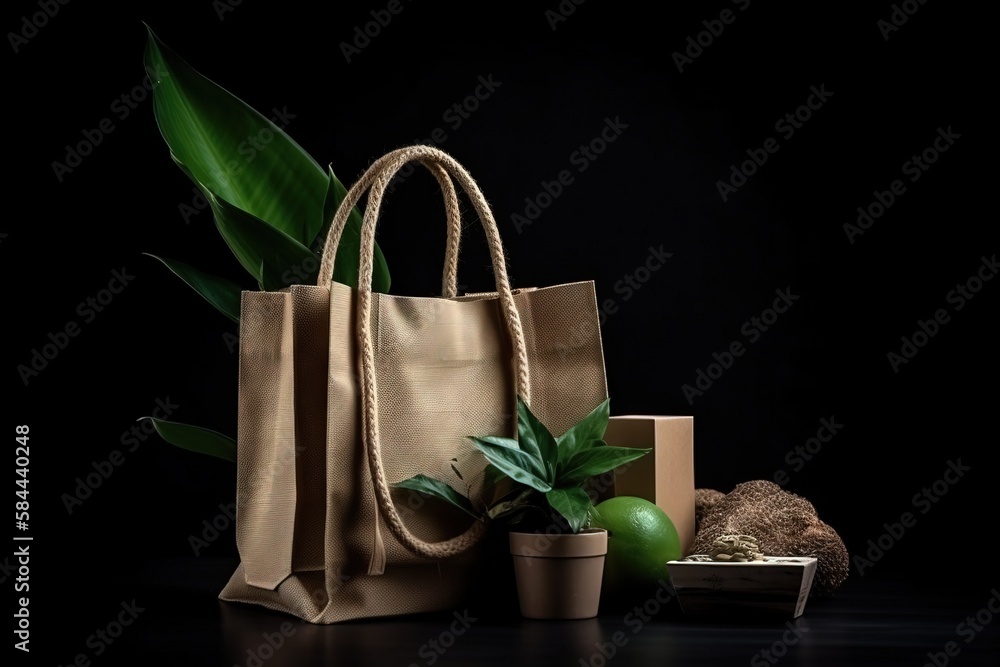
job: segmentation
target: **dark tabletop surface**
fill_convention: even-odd
[[[320,626],[258,608],[218,601],[217,595],[236,563],[231,559],[188,559],[152,561],[145,571],[109,584],[106,596],[81,618],[73,618],[75,629],[57,635],[44,628],[37,632],[38,644],[59,648],[48,664],[71,665],[80,653],[94,665],[129,664],[285,667],[304,665],[383,665],[390,666],[537,665],[594,666],[719,664],[784,665],[1000,665],[999,627],[989,606],[1000,610],[1000,592],[988,583],[947,586],[929,568],[926,576],[903,581],[852,577],[833,598],[809,601],[804,615],[795,620],[746,617],[726,620],[685,618],[680,610],[668,604],[645,618],[633,608],[604,609],[596,619],[576,621],[535,621],[473,607],[452,612]],[[134,601],[135,617],[116,640],[107,643],[85,629],[104,627]],[[122,600],[123,606],[102,600]]]

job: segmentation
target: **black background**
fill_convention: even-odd
[[[833,4],[702,2],[656,8],[589,0],[553,30],[545,14],[557,1],[524,6],[411,2],[348,64],[340,47],[386,3],[335,3],[326,14],[306,3],[245,1],[223,14],[208,0],[194,3],[69,3],[16,52],[6,46],[8,202],[0,249],[7,299],[8,388],[4,422],[31,426],[32,608],[40,626],[62,616],[67,629],[38,639],[70,661],[93,624],[87,610],[109,618],[132,578],[158,559],[193,555],[187,539],[236,495],[234,466],[147,439],[70,515],[61,497],[121,445],[121,436],[164,398],[179,406],[172,418],[235,434],[236,359],[223,338],[236,328],[143,252],[177,258],[251,286],[203,211],[185,223],[178,206],[192,201],[192,185],[172,163],[147,99],[122,120],[111,104],[143,80],[144,20],[194,67],[259,110],[285,109],[294,116],[286,131],[348,185],[380,154],[446,129],[441,146],[472,171],[495,209],[515,287],[595,279],[599,300],[614,299],[618,307],[602,329],[613,414],[694,414],[696,485],[727,491],[738,482],[789,471],[788,489],[808,497],[856,555],[908,510],[918,521],[862,579],[901,578],[920,588],[946,581],[987,598],[996,562],[979,544],[994,524],[997,281],[990,282],[959,311],[945,297],[996,253],[992,127],[981,119],[995,78],[985,66],[992,26],[975,10],[929,1],[885,40],[876,23],[894,11],[887,1],[846,8]],[[443,217],[434,181],[418,172],[388,198],[379,235],[397,294],[436,294],[444,245]],[[16,370],[57,331],[122,268],[136,278],[27,386]],[[742,332],[786,287],[801,298],[704,393],[689,404],[682,389]],[[470,291],[490,288],[489,264],[481,234],[469,220],[459,279]],[[715,184],[772,136],[781,148],[724,203]],[[842,228],[897,178],[907,190],[853,245]],[[896,373],[886,357],[941,307],[952,319]],[[107,116],[116,126],[78,167],[58,181],[51,166]],[[728,7],[737,18],[680,73],[671,56]],[[519,234],[512,218],[565,168],[576,180]],[[972,470],[924,515],[911,500],[959,459]],[[948,127],[961,137],[914,183],[900,169]],[[784,457],[815,434],[822,418],[835,418],[844,428],[797,472]],[[628,126],[583,173],[570,162],[571,153],[598,136],[608,117]],[[790,139],[775,132],[775,122],[807,101],[813,85],[833,94]],[[614,286],[660,246],[673,257],[627,300]],[[456,130],[442,115],[475,91],[480,75],[501,84]],[[19,30],[38,5],[18,1],[5,9],[4,32]],[[236,556],[232,529],[203,552],[209,558]]]

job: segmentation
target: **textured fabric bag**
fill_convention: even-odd
[[[244,291],[241,304],[238,431],[237,544],[242,562],[219,597],[224,600],[257,604],[318,623],[449,609],[462,602],[485,523],[415,494],[392,489],[390,484],[423,472],[476,494],[485,462],[465,436],[490,434],[516,438],[515,396],[520,393],[554,434],[562,433],[608,396],[593,282],[517,291],[510,288],[499,232],[487,202],[468,172],[448,155],[432,147],[416,146],[395,150],[376,161],[348,193],[334,219],[324,249],[317,286],[296,285],[279,292]],[[395,173],[414,160],[430,169],[443,190],[449,226],[442,298],[416,298],[371,292],[375,228],[384,192]],[[457,259],[461,226],[455,182],[466,192],[487,233],[497,292],[460,297],[456,295]],[[366,190],[358,290],[331,281],[336,250],[352,208]]]

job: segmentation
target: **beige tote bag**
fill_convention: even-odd
[[[237,545],[242,562],[219,597],[223,600],[256,604],[316,623],[444,610],[461,604],[486,524],[413,492],[391,489],[393,483],[423,472],[476,496],[486,462],[465,437],[471,435],[516,436],[516,395],[521,394],[549,429],[560,435],[608,396],[593,282],[583,282],[538,289],[511,290],[500,235],[487,201],[467,171],[446,153],[424,145],[394,150],[375,162],[351,189],[338,210],[326,239],[317,286],[296,285],[278,292],[246,291],[242,296],[240,329],[237,518]],[[394,174],[414,160],[431,170],[443,190],[449,226],[442,298],[418,298],[371,292],[375,228],[383,195]],[[487,233],[497,292],[457,297],[456,274],[461,221],[454,183],[463,188]],[[357,290],[331,281],[336,253],[351,208],[369,191],[361,235],[360,273]]]

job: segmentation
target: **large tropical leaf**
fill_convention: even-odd
[[[239,322],[240,312],[241,287],[235,283],[226,279],[210,275],[181,262],[174,260],[170,260],[148,253],[144,253],[160,261],[176,275],[222,313],[235,322]]]
[[[329,178],[318,163],[276,124],[192,68],[147,27],[149,36],[144,57],[146,69],[153,83],[154,112],[158,125],[174,159],[202,191],[210,191],[219,199],[275,228],[306,248],[313,245],[321,228],[328,222],[325,215]],[[360,216],[355,207],[348,225],[349,231],[338,250],[337,264],[344,267],[334,279],[356,286]],[[388,273],[381,251],[375,248],[375,290],[388,290]],[[272,117],[284,126],[292,117],[283,107],[275,110]],[[243,266],[261,282],[259,262],[254,268]],[[290,267],[278,267],[277,274],[282,274]]]
[[[194,179],[234,205],[280,229],[304,245],[310,245],[323,223],[322,215],[327,179],[323,170],[306,152],[273,122],[192,68],[150,30],[144,59],[146,68],[154,84],[154,113],[162,134],[176,160],[185,166]],[[278,118],[285,124],[289,118]]]
[[[168,443],[191,451],[211,455],[232,462],[236,462],[237,446],[235,441],[228,437],[213,430],[181,423],[147,417],[152,422],[157,433]]]
[[[279,290],[293,284],[314,284],[320,261],[311,250],[286,234],[249,213],[244,211],[207,189],[205,193],[213,211],[217,228],[240,262],[257,280],[263,289],[271,291]]]

